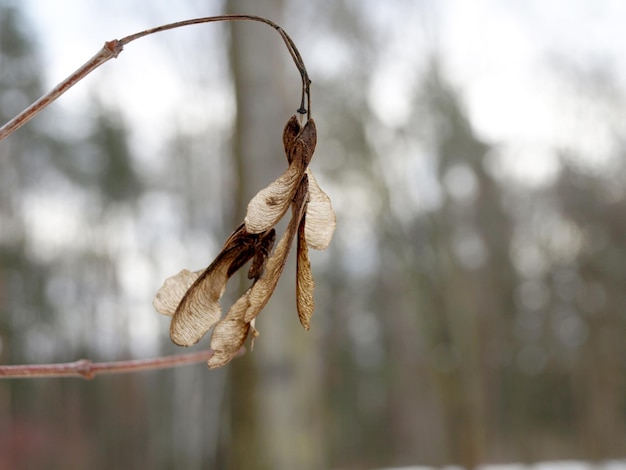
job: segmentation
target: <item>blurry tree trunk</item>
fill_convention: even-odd
[[[294,269],[289,262],[273,298],[256,323],[261,334],[255,345],[255,351],[230,364],[230,404],[232,442],[228,457],[231,468],[310,469],[322,468],[319,440],[320,431],[316,421],[321,415],[315,390],[319,388],[319,376],[316,372],[316,356],[312,350],[313,333],[303,331],[298,322],[295,307]],[[237,112],[233,142],[235,172],[233,180],[237,196],[233,226],[242,220],[248,202],[253,195],[280,175],[287,165],[282,145],[282,127],[298,107],[300,77],[296,70],[292,69],[289,56],[276,32],[264,25],[249,23],[233,23],[231,33],[231,59],[237,106]],[[279,23],[288,31],[283,18],[284,4],[283,0],[264,0],[255,2],[232,1],[228,3],[229,13],[243,13],[263,16]]]
[[[515,275],[509,257],[512,233],[512,221],[500,205],[502,195],[499,188],[484,168],[484,159],[490,147],[475,136],[470,123],[461,106],[457,94],[440,75],[436,59],[426,80],[427,101],[431,115],[439,116],[446,125],[436,130],[438,137],[436,152],[438,157],[437,167],[442,187],[453,171],[466,171],[476,183],[475,199],[457,200],[448,189],[441,209],[433,218],[433,248],[439,260],[440,271],[429,293],[434,300],[433,308],[425,311],[425,321],[432,326],[425,339],[430,341],[436,364],[433,368],[433,378],[438,387],[442,407],[449,460],[471,469],[485,460],[490,407],[486,394],[490,371],[484,361],[488,339],[498,334],[499,326],[506,323],[514,306],[512,298]],[[473,261],[460,248],[460,239],[477,245],[471,249]]]

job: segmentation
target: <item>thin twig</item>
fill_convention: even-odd
[[[211,350],[148,359],[95,363],[85,358],[74,362],[66,363],[31,365],[16,365],[0,366],[0,378],[35,378],[68,377],[82,377],[86,379],[93,379],[96,375],[107,374],[132,373],[133,372],[168,368],[206,361],[215,353]],[[242,355],[246,348],[242,348],[238,353]]]
[[[212,22],[231,21],[254,21],[263,23],[269,25],[277,31],[283,40],[293,60],[301,75],[302,81],[302,98],[300,107],[297,113],[306,114],[310,119],[310,80],[303,60],[294,42],[284,30],[276,23],[266,18],[253,15],[236,15],[223,15],[199,18],[172,23],[160,26],[127,36],[118,41],[121,47],[122,47],[134,40],[155,33],[185,26]],[[304,103],[305,98],[305,94],[308,100],[306,107]]]
[[[50,91],[44,95],[0,128],[0,141],[7,137],[38,114],[45,108],[92,71],[110,59],[116,57],[122,50],[117,48],[117,41],[113,40],[105,43],[102,49],[88,61]]]
[[[223,15],[199,18],[167,24],[130,35],[118,40],[107,41],[101,50],[82,66],[54,88],[0,128],[0,141],[7,137],[31,119],[92,71],[110,59],[117,57],[125,45],[135,40],[154,33],[195,24],[226,21],[254,21],[266,24],[274,28],[281,36],[302,78],[302,94],[300,107],[297,111],[301,114],[306,114],[309,119],[311,115],[310,80],[301,56],[292,40],[282,28],[271,20],[262,17],[250,15]],[[307,102],[305,107],[305,98]]]

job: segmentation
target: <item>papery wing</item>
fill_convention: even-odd
[[[162,287],[158,290],[153,303],[154,308],[160,313],[165,315],[172,316],[175,312],[182,299],[189,288],[204,271],[200,271],[192,272],[186,269],[177,274],[166,279]]]
[[[224,291],[228,278],[227,274],[229,263],[224,262],[217,265],[213,264],[208,268],[201,275],[187,291],[177,308],[170,325],[170,336],[173,342],[182,346],[190,346],[198,342],[210,328],[218,322],[221,316],[221,308],[219,301]]]
[[[199,341],[206,332],[216,324],[221,317],[221,307],[219,302],[230,276],[253,256],[257,236],[247,233],[242,223],[231,235],[220,253],[209,267],[196,279],[183,296],[174,313],[170,327],[170,336],[173,342],[182,346],[189,346]]]
[[[250,233],[260,233],[271,229],[284,215],[289,207],[315,149],[316,139],[316,130],[314,122],[311,118],[306,124],[292,145],[288,153],[289,167],[280,177],[256,194],[248,205],[245,221],[246,230]]]
[[[317,250],[325,250],[329,245],[336,227],[336,218],[331,201],[327,194],[321,189],[311,171],[307,168],[307,173],[309,184],[309,201],[307,205],[306,214],[305,236],[308,246]]]
[[[302,219],[298,228],[297,251],[297,266],[296,289],[297,313],[303,327],[308,331],[310,327],[310,320],[314,310],[314,301],[313,297],[314,287],[314,281],[309,260],[307,244],[305,236],[306,214]]]
[[[244,315],[249,306],[249,300],[250,288],[248,291],[233,304],[226,316],[216,325],[211,338],[211,348],[215,352],[208,361],[209,368],[216,368],[225,365],[236,356],[246,339],[250,330],[250,323],[243,320]]]

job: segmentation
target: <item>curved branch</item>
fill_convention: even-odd
[[[87,62],[54,88],[0,128],[0,141],[7,137],[35,116],[83,78],[108,60],[117,57],[125,45],[137,39],[156,33],[176,28],[197,24],[227,21],[255,21],[269,25],[277,31],[283,40],[301,76],[302,82],[302,90],[301,103],[297,112],[311,118],[310,80],[302,58],[293,41],[279,25],[270,20],[263,17],[250,15],[222,15],[192,19],[163,25],[142,31],[125,37],[119,40],[115,39],[106,42],[102,49]]]
[[[83,65],[55,87],[1,127],[0,128],[0,141],[7,137],[33,118],[84,77],[108,60],[117,56],[121,50],[116,48],[117,41],[113,40],[105,43],[102,49]]]
[[[109,374],[129,373],[141,371],[161,369],[207,361],[215,354],[212,350],[148,359],[95,363],[85,358],[74,362],[66,363],[31,365],[16,365],[0,366],[0,378],[37,378],[68,377],[82,377],[86,379],[93,379],[96,375]],[[244,354],[245,348],[241,348],[238,355]]]

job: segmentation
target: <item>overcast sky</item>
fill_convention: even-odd
[[[622,53],[626,38],[623,22],[626,17],[626,2],[618,0],[552,0],[548,2],[540,0],[439,0],[404,3],[404,7],[395,7],[396,2],[369,2],[376,27],[394,29],[388,48],[390,60],[378,71],[371,90],[364,90],[381,120],[391,126],[401,125],[408,115],[406,91],[415,75],[409,71],[421,50],[407,48],[407,39],[415,39],[426,30],[427,40],[443,53],[445,69],[462,94],[473,124],[480,135],[488,141],[533,149],[537,158],[518,170],[541,180],[554,169],[554,163],[539,150],[542,146],[553,145],[599,149],[606,140],[606,128],[580,135],[576,130],[584,116],[571,116],[571,109],[563,107],[564,95],[573,91],[564,89],[554,69],[557,62],[585,73],[608,73],[622,91],[626,86],[626,56]],[[37,30],[47,68],[47,84],[50,88],[95,53],[104,42],[159,24],[196,16],[218,14],[220,2],[169,2],[162,0],[149,3],[116,0],[95,3],[76,0],[27,0],[28,12]],[[184,87],[155,38],[130,44],[118,60],[108,64],[63,98],[61,106],[73,110],[91,93],[90,84],[105,83],[112,90],[111,99],[127,103],[132,98],[131,118],[154,130],[162,121],[158,118],[175,112],[184,98]],[[211,100],[226,110],[229,104],[217,95]],[[159,87],[168,89],[167,97],[154,98]],[[176,39],[184,42],[185,35],[181,34]],[[333,51],[325,55],[332,61]]]

